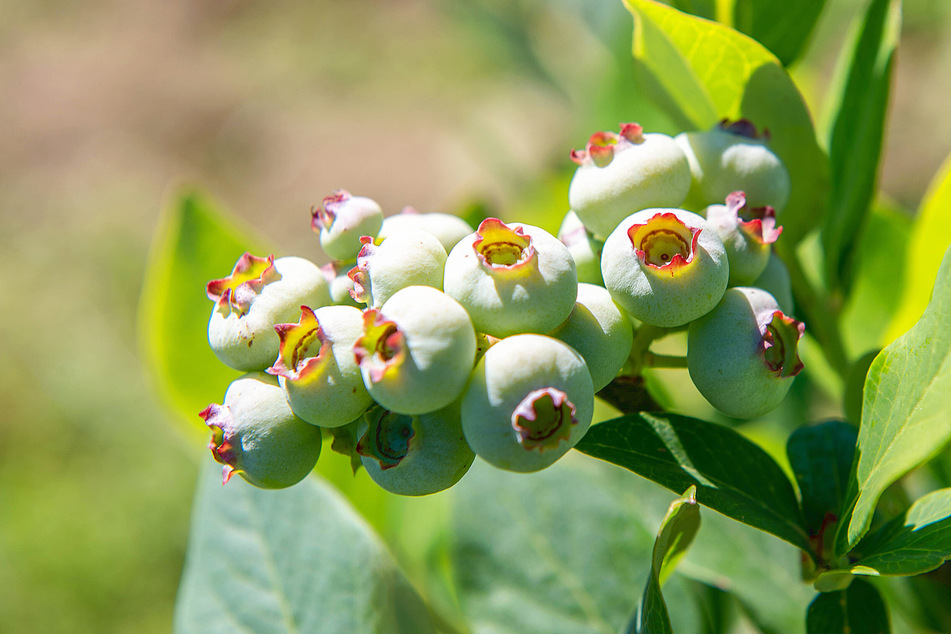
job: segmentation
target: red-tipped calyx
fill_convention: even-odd
[[[311,224],[314,231],[319,233],[323,229],[328,229],[333,223],[338,212],[339,207],[352,197],[348,191],[344,190],[337,190],[331,195],[323,198],[321,206],[315,206],[311,208],[312,219]]]
[[[674,274],[692,262],[697,249],[701,229],[688,226],[673,213],[667,212],[658,212],[645,223],[633,225],[626,231],[637,256],[644,266]]]
[[[511,228],[500,220],[496,218],[486,218],[479,226],[472,246],[482,265],[493,271],[516,271],[524,268],[534,262],[537,255],[530,236],[526,235],[522,227]]]
[[[378,309],[370,309],[363,313],[364,327],[364,335],[357,339],[353,349],[356,361],[361,368],[366,370],[372,383],[379,382],[390,371],[395,371],[402,363],[405,356],[405,337],[394,322],[386,320]]]
[[[642,126],[636,123],[621,123],[620,128],[620,134],[603,131],[598,131],[591,135],[584,150],[572,150],[570,156],[572,161],[579,165],[593,164],[599,167],[605,167],[611,163],[616,152],[624,149],[632,144],[641,144],[644,140]]]
[[[233,444],[234,436],[234,424],[230,411],[227,406],[211,404],[198,414],[212,431],[212,437],[208,445],[215,460],[223,465],[222,473],[223,479],[223,485],[227,483],[237,470],[237,453]]]
[[[280,280],[281,276],[277,271],[274,265],[274,256],[270,255],[265,258],[257,257],[245,252],[238,260],[230,276],[213,280],[206,284],[206,293],[208,298],[215,302],[218,308],[234,312],[241,316],[247,313],[254,299],[268,283]]]
[[[562,440],[569,441],[573,425],[577,425],[575,405],[570,401],[565,393],[552,387],[531,391],[516,407],[512,414],[512,426],[522,447],[528,450],[536,449],[540,452],[557,447]]]
[[[279,324],[274,326],[280,340],[280,348],[278,357],[273,366],[266,369],[267,374],[282,376],[292,381],[300,380],[317,371],[330,353],[331,343],[324,335],[314,311],[306,306],[301,306],[301,316],[298,323]]]
[[[771,206],[767,206],[751,208],[747,206],[744,192],[738,190],[728,195],[726,199],[726,207],[736,218],[736,224],[749,239],[764,245],[774,244],[782,232],[784,227],[776,224],[775,209]]]
[[[769,130],[764,128],[762,132],[758,133],[755,125],[750,121],[746,119],[741,119],[733,121],[724,118],[716,125],[719,129],[741,136],[752,139],[756,139],[769,140],[770,136]]]
[[[360,241],[362,245],[357,257],[357,263],[347,274],[354,286],[349,292],[352,298],[357,302],[369,305],[371,300],[370,286],[371,282],[368,269],[369,265],[368,260],[375,250],[376,247],[371,236],[361,236]]]
[[[804,334],[805,324],[776,310],[771,315],[771,319],[766,325],[763,337],[764,360],[769,369],[779,377],[792,377],[797,375],[804,367],[798,355],[798,342]]]
[[[379,462],[382,471],[398,466],[409,451],[411,442],[415,435],[412,417],[398,414],[378,408],[366,414],[368,428],[355,447],[358,454],[375,459]]]

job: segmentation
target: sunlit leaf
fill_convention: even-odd
[[[847,588],[839,591],[819,594],[809,607],[807,614],[807,634],[885,634],[890,632],[888,616],[883,600],[877,589],[868,582],[856,579]]]
[[[935,281],[932,299],[920,321],[907,333],[883,350],[873,362],[866,378],[861,425],[845,508],[836,539],[836,554],[844,554],[868,531],[876,504],[883,491],[900,477],[938,453],[951,436],[951,337],[951,249],[949,247]]]

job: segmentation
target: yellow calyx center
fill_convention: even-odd
[[[670,266],[677,267],[689,263],[692,259],[700,229],[691,229],[672,213],[658,213],[645,223],[632,225],[628,232],[633,248],[644,263],[658,268]]]
[[[531,244],[531,237],[526,235],[521,227],[512,229],[496,218],[488,218],[480,224],[473,246],[481,261],[489,268],[499,270],[512,269],[529,261],[534,255],[535,251]]]

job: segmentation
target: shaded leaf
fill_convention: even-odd
[[[811,549],[797,500],[791,484],[777,463],[758,446],[727,427],[675,414],[650,414],[642,412],[592,426],[576,448],[583,453],[617,464],[677,492],[696,484],[698,502],[723,514],[775,535],[807,551]]]
[[[633,53],[639,84],[682,130],[708,129],[722,119],[748,118],[759,128],[767,128],[771,135],[770,146],[784,162],[790,174],[792,191],[787,207],[780,216],[786,241],[795,242],[819,222],[827,200],[828,160],[818,144],[810,115],[800,93],[776,57],[756,41],[723,25],[686,14],[652,0],[625,0],[635,19]]]
[[[860,543],[856,550],[863,555],[852,567],[852,571],[857,574],[886,575],[918,575],[935,569],[951,557],[951,489],[942,489],[928,494],[914,502],[906,512],[890,521]]]
[[[256,489],[237,477],[222,487],[219,468],[210,461],[205,462],[195,502],[190,539],[175,614],[174,630],[180,634],[224,632],[365,632],[410,633],[435,631],[423,602],[403,576],[382,543],[341,497],[318,478],[309,478],[288,489],[277,491]]]
[[[885,634],[890,632],[888,616],[882,597],[876,588],[868,582],[856,579],[844,590],[819,594],[809,606],[806,620],[808,634],[852,634],[860,632],[864,634]]]
[[[840,555],[851,549],[868,530],[876,504],[885,489],[909,471],[938,453],[951,436],[951,339],[951,248],[948,248],[935,282],[932,300],[921,319],[909,332],[883,350],[872,363],[865,384],[862,419],[846,503],[836,539],[836,553]]]
[[[787,442],[787,454],[801,493],[801,503],[806,526],[810,535],[818,535],[828,513],[838,513],[843,504],[854,454],[857,436],[857,428],[851,424],[839,421],[829,421],[822,423],[799,428],[794,431]]]
[[[829,212],[826,216],[822,231],[822,240],[825,256],[825,277],[832,289],[848,288],[852,273],[853,249],[858,233],[857,228],[863,226],[875,189],[885,127],[893,63],[901,25],[901,0],[872,0],[865,14],[859,36],[851,53],[847,77],[843,86],[829,141],[831,182]]]
[[[782,2],[771,0],[735,0],[732,26],[761,43],[778,57],[784,66],[788,66],[798,58],[804,49],[825,5],[826,0],[789,0]]]
[[[229,383],[241,374],[220,362],[208,346],[207,327],[213,305],[204,292],[208,281],[229,274],[242,253],[247,250],[262,255],[259,242],[240,229],[203,194],[193,189],[183,189],[171,197],[164,211],[154,238],[147,266],[138,313],[140,347],[160,395],[178,415],[173,419],[191,432],[207,435],[207,428],[197,414],[209,404],[222,398]]]

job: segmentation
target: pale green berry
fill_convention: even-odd
[[[577,276],[575,264],[567,248],[556,238],[541,228],[522,224],[507,225],[496,218],[488,218],[481,223],[477,232],[461,240],[450,253],[446,263],[444,290],[468,311],[477,331],[501,338],[518,333],[531,332],[542,333],[550,331],[564,320],[572,310],[577,294]]]
[[[633,331],[630,318],[613,300],[609,292],[603,287],[591,284],[579,283],[576,305],[566,321],[550,333],[550,336],[566,343],[582,355],[590,372],[595,393],[605,387],[617,374],[627,360],[633,344]]]
[[[353,283],[352,298],[372,308],[379,308],[398,291],[409,286],[428,286],[441,290],[447,254],[437,238],[425,231],[409,229],[392,234],[377,245],[368,237],[363,238],[364,243],[357,258],[357,265],[350,271],[349,276]]]
[[[215,459],[223,465],[223,480],[225,484],[236,473],[255,486],[272,489],[288,487],[302,480],[314,467],[321,451],[322,441],[320,428],[310,425],[294,415],[285,398],[276,378],[260,372],[245,375],[231,383],[225,395],[223,405],[212,404],[199,414],[213,432],[209,446]]]
[[[520,472],[532,472],[548,467],[571,449],[588,430],[593,416],[594,392],[590,374],[584,360],[578,352],[560,341],[543,335],[527,334],[505,338],[491,347],[476,366],[462,400],[462,425],[466,440],[477,455],[498,468]]]
[[[448,253],[459,240],[473,232],[472,227],[464,220],[458,216],[442,213],[421,213],[411,207],[405,207],[400,213],[384,218],[382,226],[377,236],[377,242],[397,232],[410,229],[426,231],[436,237]]]
[[[779,215],[784,209],[790,195],[790,181],[788,172],[780,158],[767,146],[768,132],[758,135],[754,125],[745,119],[730,123],[725,120],[709,131],[687,132],[681,133],[675,139],[685,154],[689,162],[692,179],[686,205],[692,208],[701,209],[724,200],[733,191],[744,191],[750,208],[772,206]]]
[[[361,462],[371,479],[384,489],[398,495],[417,496],[432,494],[450,488],[464,476],[476,456],[466,443],[462,430],[458,400],[442,410],[412,416],[393,413],[380,408],[375,408],[366,413],[366,423],[361,427],[362,433],[356,449],[361,456]]]
[[[793,299],[790,275],[786,266],[780,257],[774,253],[769,256],[765,269],[751,285],[769,292],[777,301],[781,310],[787,314],[793,311]]]
[[[370,198],[355,196],[344,190],[337,190],[334,194],[323,199],[322,206],[312,209],[312,228],[318,233],[321,246],[327,255],[333,260],[351,260],[357,256],[362,244],[360,240],[362,236],[375,237],[382,226],[383,218],[382,208]]]
[[[600,268],[600,262],[603,242],[595,238],[584,226],[575,212],[569,210],[563,220],[557,235],[558,239],[567,247],[575,263],[579,282],[603,285],[603,281]]]
[[[295,319],[302,305],[316,307],[331,304],[327,281],[323,272],[313,263],[301,257],[261,258],[245,253],[238,261],[230,276],[208,282],[206,293],[215,304],[208,325],[208,337],[211,348],[222,362],[235,369],[244,371],[263,370],[273,363],[279,352],[280,340],[273,326]]]
[[[726,291],[722,300],[714,310],[691,324],[688,331],[688,349],[687,360],[689,375],[700,393],[715,407],[727,415],[739,418],[754,418],[769,412],[778,406],[788,391],[794,378],[803,367],[796,349],[804,331],[804,324],[783,314],[774,298],[760,288],[736,287]]]
[[[709,205],[705,213],[708,224],[717,232],[724,244],[729,262],[729,286],[749,286],[765,269],[771,253],[771,246],[782,232],[782,227],[776,225],[775,213],[772,207],[751,208],[747,205],[744,193],[738,190],[727,197],[725,205]]]
[[[334,305],[343,305],[361,308],[361,304],[354,300],[351,293],[354,287],[353,281],[349,275],[350,271],[355,267],[355,261],[343,262],[345,261],[336,261],[320,267],[328,281],[331,300]]]
[[[617,303],[632,316],[643,323],[663,327],[676,327],[686,324],[710,311],[720,300],[727,286],[729,275],[728,261],[722,241],[702,216],[680,209],[646,209],[627,217],[607,239],[602,254],[602,272],[606,288]]]
[[[476,351],[476,337],[471,321],[463,306],[440,291],[427,286],[412,286],[396,292],[380,309],[368,309],[364,314],[364,335],[357,340],[354,350],[366,387],[373,399],[387,410],[403,414],[420,414],[435,411],[448,405],[461,394],[473,365]]]
[[[363,384],[362,375],[353,353],[353,346],[363,334],[363,315],[359,309],[347,306],[325,306],[314,311],[302,305],[299,322],[275,325],[281,342],[280,352],[274,365],[267,369],[268,373],[278,376],[288,402],[295,414],[311,424],[329,428],[341,426],[353,421],[372,405],[372,400]]]
[[[682,150],[671,137],[658,133],[645,134],[637,123],[622,124],[620,134],[597,132],[591,136],[585,150],[572,152],[572,159],[579,165],[569,187],[569,204],[584,224],[595,236],[607,237],[624,218],[641,209],[656,207],[678,207],[683,203],[690,186],[690,167]]]

